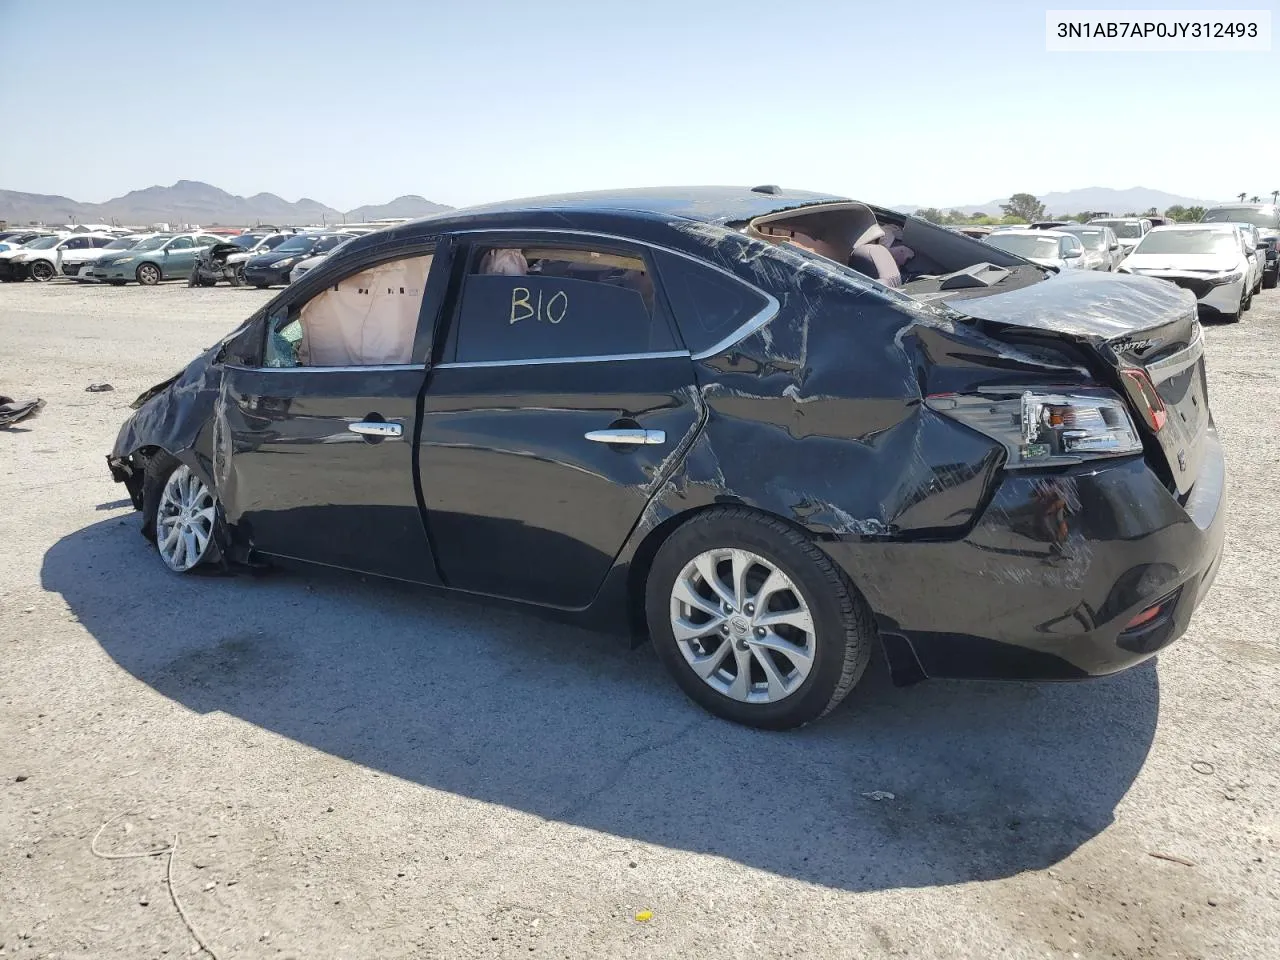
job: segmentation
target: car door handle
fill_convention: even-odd
[[[402,436],[403,429],[401,424],[381,421],[362,421],[348,424],[348,431],[365,436],[385,438],[398,438]]]
[[[631,429],[605,429],[586,432],[585,439],[595,442],[611,444],[657,445],[665,443],[665,432],[661,430]]]

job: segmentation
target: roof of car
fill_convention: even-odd
[[[1151,232],[1159,231],[1166,232],[1178,230],[1216,231],[1220,232],[1233,230],[1239,225],[1232,222],[1222,221],[1224,222],[1199,223],[1178,223],[1155,226]]]
[[[661,187],[598,191],[552,195],[512,200],[441,212],[414,222],[454,221],[500,213],[544,211],[605,212],[627,213],[651,217],[687,219],[715,223],[745,222],[762,215],[796,207],[828,202],[847,202],[848,198],[834,195],[769,187],[703,186],[699,187]]]
[[[1042,229],[1026,227],[1028,228],[1015,228],[1001,229],[993,232],[990,236],[1017,235],[1053,238],[1063,236],[1062,232],[1058,230]]]
[[[1268,203],[1222,203],[1207,208],[1207,211],[1227,209],[1243,209],[1265,211],[1270,212],[1280,210],[1280,205]]]

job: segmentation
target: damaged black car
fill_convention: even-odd
[[[359,237],[284,292],[173,378],[142,395],[107,461],[141,513],[143,530],[171,571],[293,558],[524,605],[652,643],[684,692],[716,715],[763,728],[793,728],[830,712],[859,681],[878,642],[897,683],[930,677],[1072,679],[1113,673],[1149,658],[1181,635],[1217,571],[1224,531],[1224,460],[1208,405],[1201,333],[1191,295],[1162,281],[1081,271],[1055,275],[1012,254],[910,217],[843,198],[764,187],[619,191],[543,198],[445,213]]]

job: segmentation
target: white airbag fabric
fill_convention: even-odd
[[[315,367],[390,364],[408,364],[410,360],[425,284],[432,258],[428,255],[385,263],[345,278],[336,285],[312,298],[300,311],[303,336],[298,357],[303,365]]]

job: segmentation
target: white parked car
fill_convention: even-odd
[[[1145,218],[1130,217],[1132,218],[1096,218],[1088,221],[1088,225],[1101,225],[1109,227],[1113,230],[1121,247],[1121,261],[1130,254],[1141,240],[1152,228],[1152,222]]]
[[[1086,269],[1105,271],[1114,271],[1122,260],[1124,255],[1121,245],[1110,227],[1099,224],[1068,224],[1056,229],[1062,232],[1072,234],[1080,240],[1084,248],[1083,262]]]
[[[1040,265],[1059,271],[1066,269],[1086,269],[1083,245],[1078,237],[1070,233],[1053,230],[1027,228],[995,231],[986,238],[985,242],[1007,252],[1015,254]]]
[[[1215,314],[1230,322],[1237,321],[1242,313],[1250,308],[1252,300],[1251,266],[1244,236],[1235,224],[1202,224],[1156,227],[1146,234],[1120,268],[1118,272],[1162,278],[1193,292],[1202,312]]]
[[[25,267],[18,258],[35,251],[42,251],[52,248],[64,239],[65,234],[51,234],[38,237],[23,244],[0,252],[0,281],[9,282],[20,279],[26,279]]]
[[[1262,288],[1265,263],[1266,248],[1255,225],[1245,222],[1233,222],[1244,238],[1246,252],[1250,262],[1250,293],[1257,294]]]
[[[61,253],[60,274],[82,282],[98,282],[91,274],[92,268],[99,258],[128,249],[152,235],[148,234],[132,234],[121,237],[116,237],[104,246],[65,250]]]
[[[17,280],[29,278],[39,282],[45,282],[63,273],[62,264],[65,256],[94,251],[100,253],[116,238],[108,234],[75,233],[63,236],[56,243],[37,249],[29,247],[9,260],[12,279]]]

